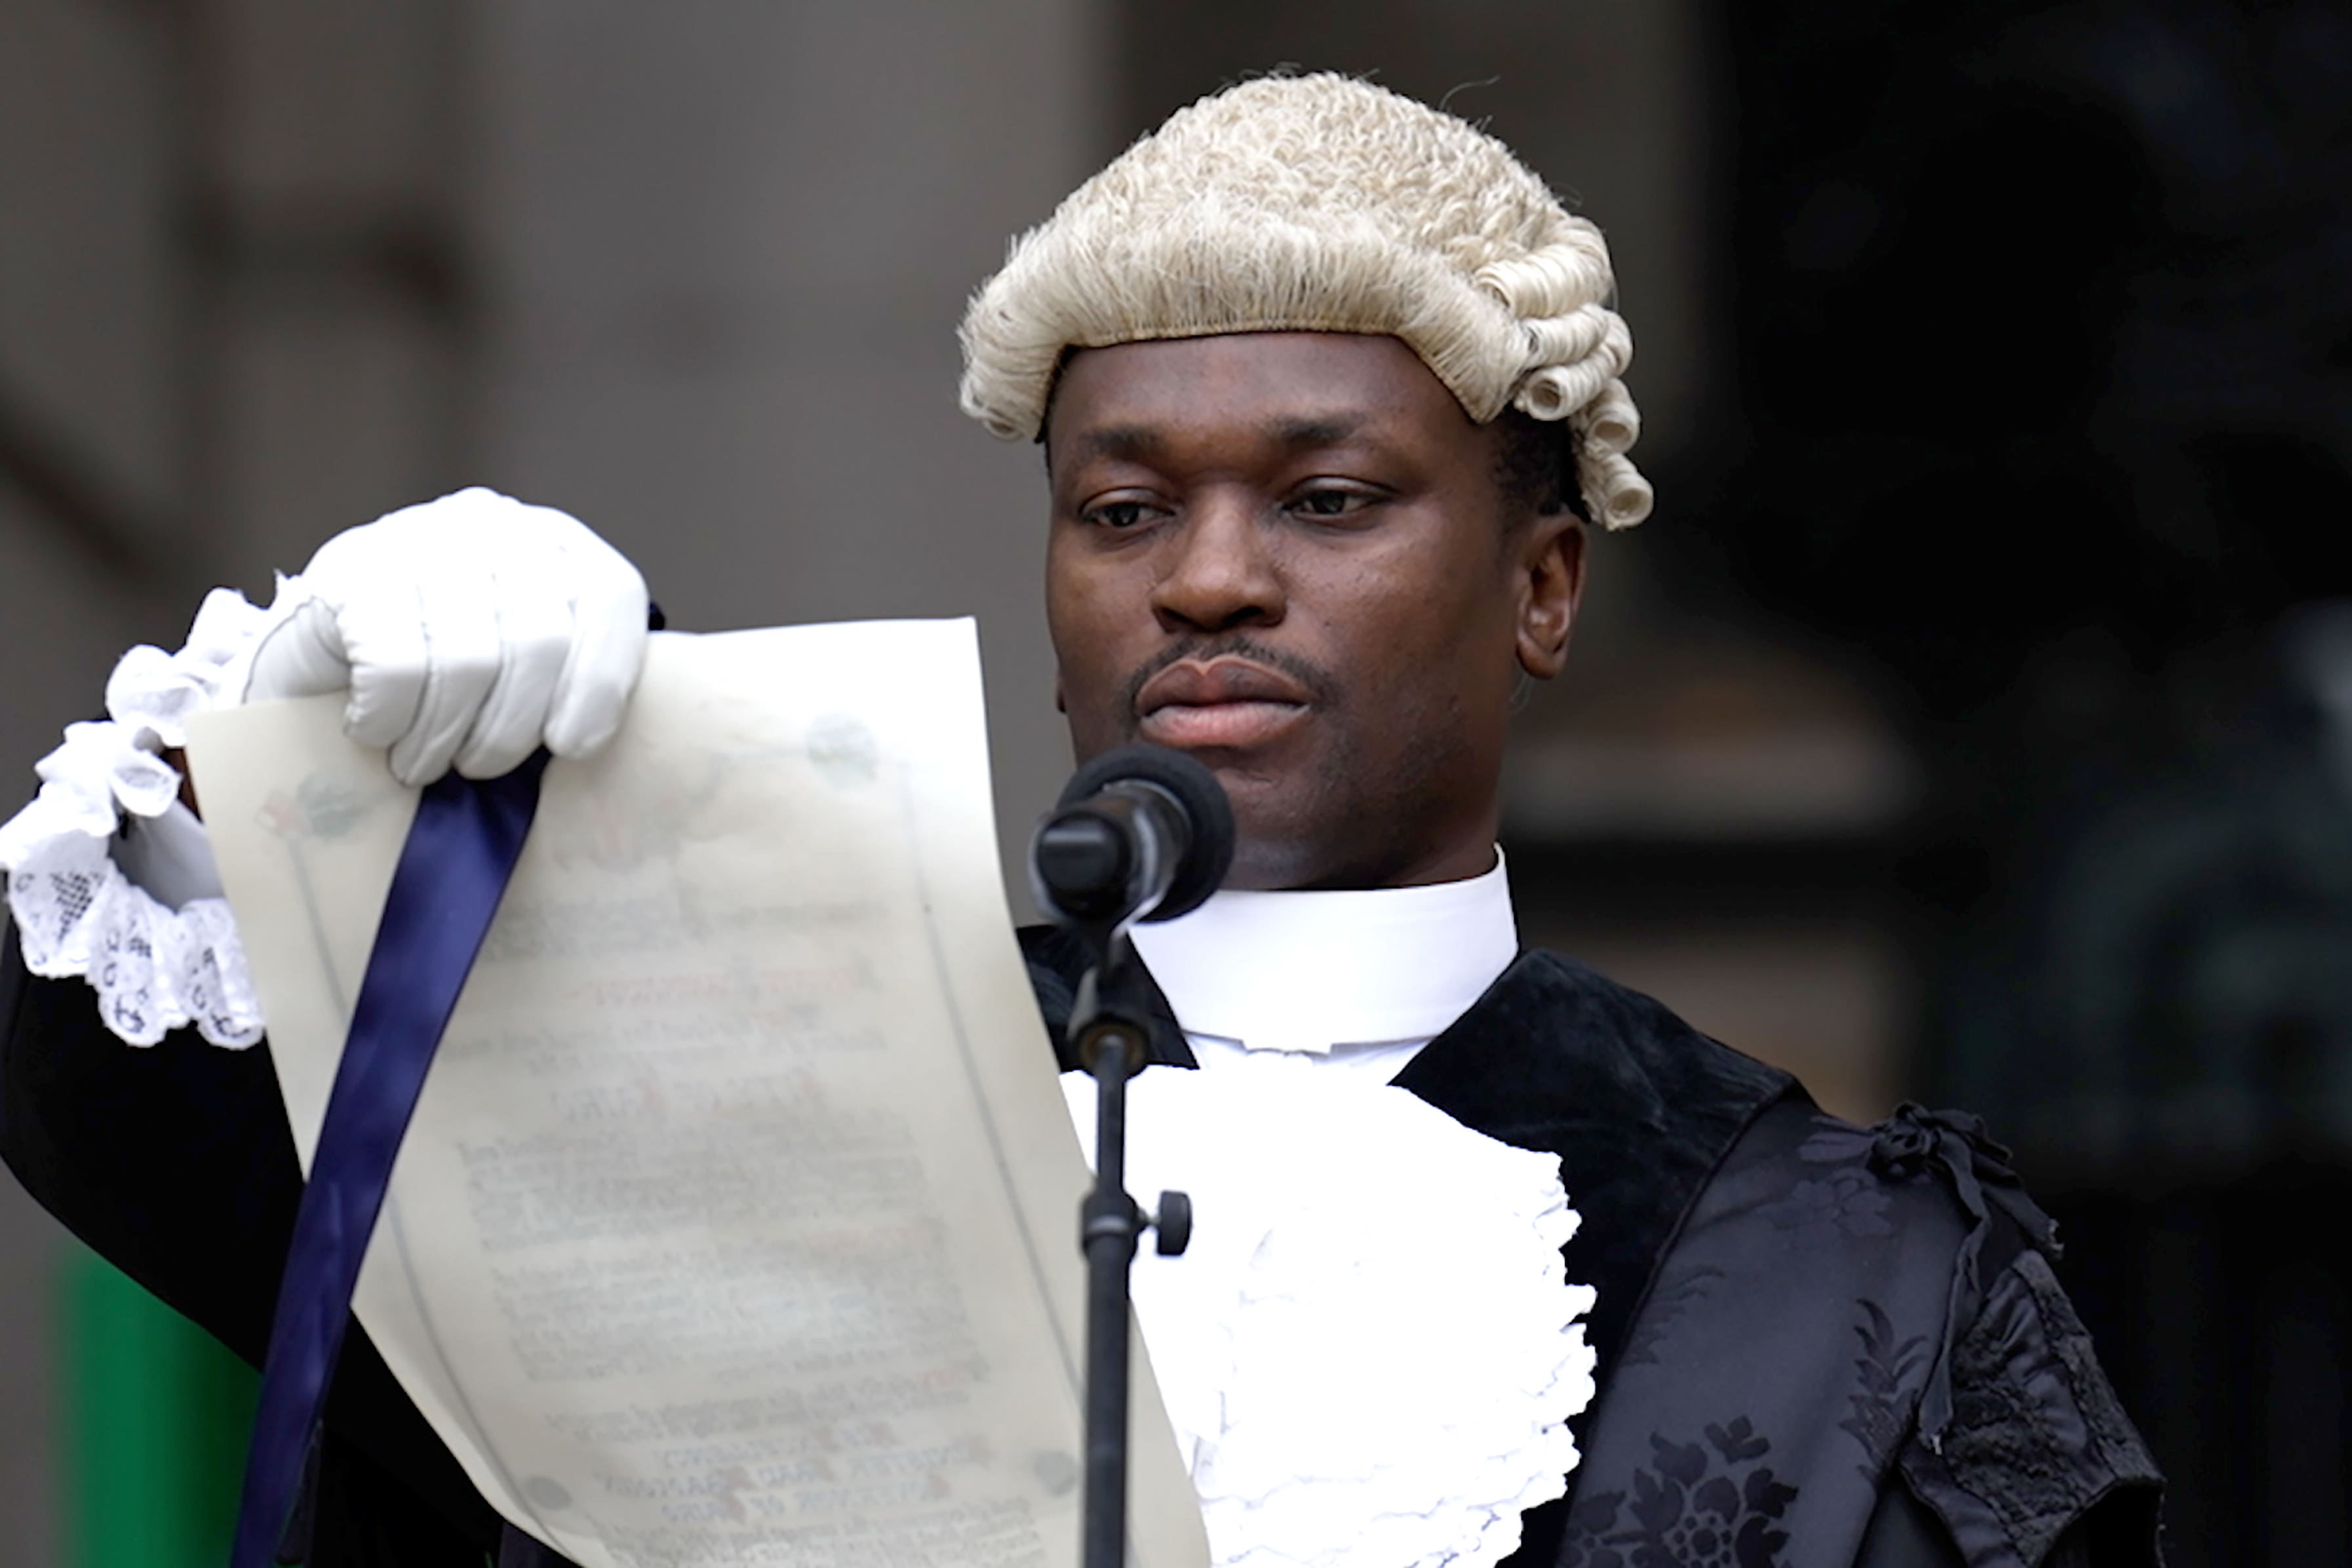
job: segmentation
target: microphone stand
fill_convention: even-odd
[[[1223,883],[1236,840],[1231,806],[1213,773],[1195,760],[1166,748],[1137,743],[1100,753],[1080,769],[1031,841],[1031,873],[1040,907],[1082,942],[1090,962],[1075,996],[1066,1035],[1097,1087],[1096,1182],[1081,1210],[1080,1245],[1088,1265],[1082,1568],[1126,1568],[1131,1302],[1129,1274],[1141,1229],[1154,1228],[1160,1255],[1180,1256],[1189,1241],[1192,1215],[1185,1194],[1163,1191],[1156,1215],[1144,1213],[1125,1187],[1126,1091],[1129,1079],[1148,1064],[1154,1021],[1153,991],[1126,932],[1137,918],[1172,918],[1196,907]]]
[[[1141,1230],[1153,1227],[1160,1255],[1181,1256],[1190,1239],[1190,1200],[1181,1192],[1161,1192],[1156,1215],[1143,1212],[1125,1188],[1126,1091],[1129,1079],[1148,1064],[1152,1026],[1140,970],[1122,924],[1079,922],[1071,927],[1087,944],[1094,960],[1079,984],[1067,1031],[1080,1061],[1097,1082],[1096,1183],[1081,1207],[1081,1246],[1088,1265],[1082,1550],[1082,1568],[1124,1568],[1129,1474],[1130,1271]]]

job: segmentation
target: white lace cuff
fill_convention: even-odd
[[[1565,1282],[1559,1249],[1577,1228],[1553,1157],[1515,1149],[1465,1128],[1406,1091],[1305,1074],[1297,1085],[1156,1068],[1130,1085],[1129,1185],[1148,1205],[1162,1186],[1188,1192],[1197,1216],[1192,1246],[1181,1258],[1139,1258],[1133,1279],[1137,1316],[1199,1496],[1215,1563],[1224,1568],[1486,1568],[1518,1547],[1524,1510],[1562,1495],[1579,1454],[1564,1423],[1592,1399],[1594,1358],[1580,1321],[1595,1292]],[[1081,1074],[1064,1080],[1083,1140],[1091,1126],[1092,1086]]]
[[[27,969],[44,977],[83,976],[98,993],[101,1016],[110,1030],[131,1045],[152,1046],[173,1029],[193,1023],[208,1042],[235,1048],[260,1040],[264,1026],[232,916],[224,899],[200,896],[171,908],[128,877],[113,855],[120,814],[155,820],[176,809],[181,775],[156,751],[184,744],[186,720],[194,713],[239,700],[246,658],[272,617],[232,590],[216,589],[204,601],[184,648],[174,654],[143,644],[124,655],[107,683],[107,721],[68,725],[63,744],[36,765],[42,784],[34,800],[0,827],[0,866]]]

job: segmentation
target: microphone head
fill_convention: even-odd
[[[1057,807],[1070,806],[1118,783],[1131,782],[1151,785],[1174,800],[1191,828],[1190,844],[1161,902],[1143,919],[1148,922],[1171,920],[1194,910],[1222,885],[1234,853],[1236,832],[1229,799],[1209,769],[1189,755],[1167,747],[1136,742],[1099,754],[1076,772],[1062,795]]]

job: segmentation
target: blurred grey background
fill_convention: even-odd
[[[2352,29],[2326,4],[1853,4],[1813,0],[1361,0],[1347,6],[1218,1],[0,0],[0,758],[16,790],[132,642],[176,646],[204,590],[226,582],[258,599],[334,531],[470,482],[571,510],[641,563],[674,627],[704,630],[853,616],[976,615],[985,652],[1000,824],[1013,845],[1067,771],[1039,615],[1043,479],[1034,449],[993,442],[956,411],[954,322],[1010,237],[1166,111],[1239,75],[1287,64],[1359,71],[1486,122],[1605,228],[1615,254],[1658,516],[1600,545],[1571,673],[1524,715],[1507,827],[1525,936],[1573,952],[1805,1079],[1828,1109],[1871,1120],[1910,1093],[1958,1096],[2027,1143],[2027,1173],[2080,1236],[2069,1280],[2175,1479],[2178,1563],[2347,1562],[2352,1310],[2339,1208],[2352,1135],[2352,637],[2333,605],[2352,587],[2352,239],[2344,219]],[[187,1371],[13,1184],[0,1180],[0,1568],[111,1568],[153,1458],[132,1439]]]

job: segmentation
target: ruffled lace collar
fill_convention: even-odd
[[[1129,1085],[1128,1163],[1133,1191],[1184,1190],[1198,1216],[1191,1247],[1181,1258],[1139,1258],[1132,1283],[1138,1316],[1181,1450],[1189,1461],[1218,1568],[1485,1568],[1517,1548],[1525,1510],[1562,1496],[1578,1452],[1568,1423],[1593,1396],[1594,1359],[1580,1322],[1595,1293],[1564,1281],[1560,1250],[1578,1228],[1553,1156],[1508,1147],[1394,1088],[1311,1076],[1273,1080],[1158,1067]],[[1091,1123],[1092,1083],[1074,1073],[1064,1083],[1083,1141]]]

